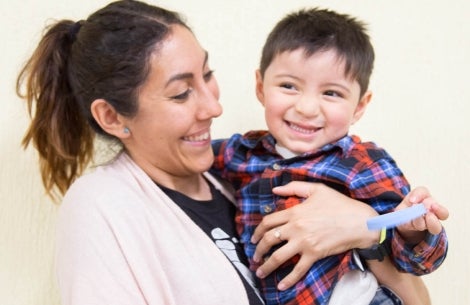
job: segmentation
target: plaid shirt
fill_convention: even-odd
[[[228,180],[235,187],[239,210],[236,218],[237,226],[252,270],[256,269],[256,264],[252,260],[256,245],[250,243],[251,236],[264,215],[299,204],[302,199],[295,197],[282,197],[272,194],[272,187],[283,185],[291,181],[305,181],[322,182],[347,195],[370,205],[380,214],[392,211],[409,191],[409,185],[393,159],[382,149],[371,143],[361,143],[357,136],[347,136],[332,144],[328,144],[315,153],[308,153],[289,159],[284,159],[275,151],[275,139],[266,131],[252,131],[243,136],[236,134],[229,139],[213,141],[215,160],[212,172]],[[285,263],[277,270],[261,281],[261,290],[268,304],[326,304],[336,283],[343,274],[358,267],[353,261],[351,251],[327,257],[316,262],[302,280],[293,287],[285,291],[278,291],[276,287],[280,280],[290,272],[297,261],[297,256]],[[416,274],[429,273],[438,267],[444,259],[447,251],[447,240],[444,230],[438,235],[428,235],[425,240],[410,250],[393,229],[388,234],[392,243],[392,258],[399,269]]]

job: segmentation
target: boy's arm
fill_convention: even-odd
[[[245,175],[239,168],[241,163],[244,158],[239,149],[242,136],[238,134],[234,134],[233,136],[227,139],[212,140],[212,146],[214,154],[214,162],[209,172],[214,175],[222,178],[231,184],[235,191],[239,189]]]
[[[398,259],[396,262],[400,269],[418,274],[425,274],[433,271],[442,264],[447,253],[448,243],[446,233],[440,221],[447,219],[449,214],[447,209],[433,199],[425,188],[417,188],[407,195],[400,205],[396,208],[399,210],[421,202],[425,205],[427,212],[424,216],[399,226],[394,231],[393,247],[393,256],[400,258],[404,257],[404,260]]]
[[[212,140],[212,142],[211,143],[214,155],[214,162],[210,170],[210,172],[217,175],[222,177],[223,171],[225,167],[224,157],[224,153],[226,145],[227,145],[228,139],[218,139],[216,140]]]
[[[447,237],[444,228],[439,234],[433,235],[429,233],[426,233],[424,240],[416,244],[408,244],[400,235],[397,230],[394,230],[392,241],[392,253],[391,255],[394,260],[395,265],[401,270],[418,275],[428,274],[434,271],[441,265],[445,258],[447,253],[448,245]]]
[[[426,199],[430,201],[431,197],[426,189],[422,188],[418,188],[406,196],[404,196],[409,190],[409,186],[408,182],[394,161],[388,157],[375,159],[355,175],[350,184],[351,197],[369,203],[379,214],[390,212],[397,208],[400,209],[422,201]],[[399,270],[418,275],[430,273],[439,267],[445,258],[447,251],[447,238],[444,229],[439,231],[433,228],[433,232],[438,234],[431,234],[425,230],[421,232],[414,232],[409,228],[400,232],[396,228],[388,230],[387,236],[391,239],[391,259],[393,263]],[[403,237],[400,233],[404,233]]]

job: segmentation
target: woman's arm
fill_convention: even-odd
[[[356,248],[367,248],[379,241],[379,233],[367,229],[366,222],[369,217],[376,216],[377,212],[371,207],[361,202],[352,199],[320,183],[292,182],[285,186],[274,188],[273,192],[283,196],[292,195],[307,198],[303,203],[291,208],[265,216],[253,235],[252,242],[258,243],[254,258],[259,262],[264,255],[273,246],[283,241],[288,242],[272,254],[257,271],[257,276],[263,277],[279,267],[283,262],[297,254],[301,256],[299,261],[292,272],[281,281],[279,288],[292,286],[305,274],[313,263],[322,258]],[[280,233],[279,238],[276,232]]]
[[[300,253],[300,259],[292,272],[281,281],[278,289],[291,287],[305,274],[313,263],[322,258],[356,248],[368,248],[379,241],[379,233],[375,231],[369,231],[366,225],[367,219],[377,215],[376,211],[371,207],[359,201],[354,200],[320,183],[298,182],[292,182],[284,186],[272,189],[274,193],[283,196],[292,195],[307,198],[302,204],[264,217],[254,233],[252,243],[258,243],[254,259],[260,261],[270,248],[283,241],[288,242],[273,253],[257,270],[257,276],[263,277],[269,274],[287,260],[295,255]],[[436,242],[429,245],[430,250],[423,251],[424,257],[417,257],[420,264],[425,259],[433,264],[430,271],[438,267],[445,256],[447,245],[447,240],[444,232],[433,216],[426,216],[427,227],[433,233],[441,231],[438,235],[434,235]],[[430,210],[436,214],[439,220],[447,219],[448,211],[433,200],[426,188],[415,188],[403,201],[401,206],[408,205],[425,200],[432,202]],[[398,253],[411,252],[403,250],[409,242],[409,238],[420,247],[422,243],[429,242],[428,234],[421,232],[416,232],[404,238],[393,238],[395,259],[399,261],[404,257]],[[406,236],[406,225],[400,227],[400,233]],[[412,265],[411,261],[402,263],[407,266]],[[417,235],[425,239],[420,242]],[[418,225],[414,222],[415,230]],[[410,272],[408,268],[402,268]]]

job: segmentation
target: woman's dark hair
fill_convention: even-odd
[[[374,63],[374,49],[366,32],[364,23],[348,15],[340,14],[330,10],[315,8],[307,10],[304,9],[290,14],[278,22],[268,37],[263,48],[260,66],[261,75],[264,76],[265,71],[271,63],[275,56],[286,51],[293,51],[299,49],[304,49],[306,57],[310,56],[319,51],[323,51],[332,50],[336,51],[339,58],[345,61],[345,74],[358,81],[361,89],[361,96],[367,90]]]
[[[61,20],[47,27],[45,33],[36,49],[19,74],[16,86],[17,95],[27,100],[28,110],[32,120],[22,142],[25,148],[32,142],[39,153],[41,174],[44,186],[48,195],[53,196],[55,187],[62,195],[91,160],[93,155],[94,132],[108,136],[95,121],[90,110],[91,103],[97,99],[104,99],[120,114],[130,117],[136,114],[138,108],[137,99],[139,87],[146,80],[150,67],[150,56],[171,30],[170,26],[177,24],[188,28],[177,13],[136,1],[124,0],[114,2],[90,15],[87,20],[76,22],[69,20]]]

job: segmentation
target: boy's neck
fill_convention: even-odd
[[[278,154],[280,155],[285,159],[286,159],[292,158],[297,156],[300,154],[295,153],[284,147],[279,145],[280,144],[275,144],[275,148]]]

